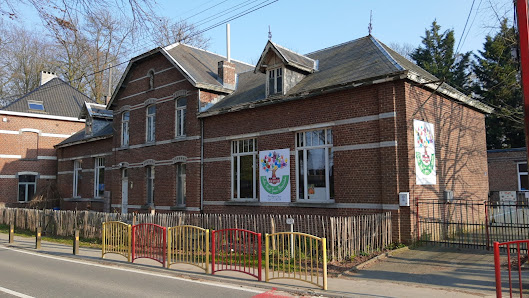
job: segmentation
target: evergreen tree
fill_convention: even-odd
[[[448,84],[456,88],[466,94],[470,93],[470,52],[460,54],[456,54],[454,49],[455,39],[453,30],[447,30],[441,33],[441,26],[435,21],[433,21],[431,28],[425,31],[425,35],[422,41],[422,46],[418,47],[411,55],[416,64]]]
[[[476,96],[485,103],[495,108],[494,113],[486,116],[487,140],[488,149],[513,148],[525,146],[522,91],[520,83],[519,62],[515,54],[518,47],[518,36],[514,29],[507,26],[507,20],[503,19],[499,32],[493,37],[487,35],[484,45],[483,51],[479,51],[479,56],[475,54],[476,62],[472,65],[477,79],[473,89]]]

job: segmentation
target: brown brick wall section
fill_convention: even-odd
[[[515,151],[507,151],[499,152],[489,151],[488,156],[488,161],[489,183],[490,191],[515,191],[519,189],[518,184],[518,171],[517,167],[519,162],[527,162],[527,152],[524,150],[517,150]]]

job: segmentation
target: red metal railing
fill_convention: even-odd
[[[166,251],[167,246],[166,235],[166,228],[155,224],[145,223],[147,224],[140,224],[132,226],[132,263],[135,259],[144,258],[148,258],[159,262],[165,267],[167,254]]]
[[[502,296],[502,267],[505,274],[507,272],[510,298],[514,294],[523,297],[522,268],[522,263],[527,262],[527,254],[521,254],[520,250],[527,251],[527,247],[529,243],[529,240],[520,240],[516,241],[504,242],[505,243],[494,242],[494,262],[495,268],[496,290],[496,297],[501,298]],[[517,275],[513,279],[513,273]],[[500,255],[502,251],[505,256]]]
[[[235,271],[244,273],[257,278],[260,282],[262,278],[262,255],[261,234],[243,229],[222,229],[224,230],[213,231],[211,240],[212,248],[212,274],[221,271]]]

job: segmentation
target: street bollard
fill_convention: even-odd
[[[79,254],[79,230],[76,229],[74,233],[73,251],[74,256]]]
[[[41,235],[42,229],[41,227],[37,227],[36,236],[36,244],[35,248],[38,249],[42,248],[41,247]]]
[[[14,243],[14,224],[12,223],[10,224],[9,235],[9,243]]]

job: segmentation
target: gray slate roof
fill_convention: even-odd
[[[222,60],[226,60],[226,57],[183,44],[175,44],[174,46],[170,46],[166,48],[167,53],[171,55],[190,76],[195,79],[197,83],[205,84],[220,87],[224,87],[219,80],[218,73],[218,62]],[[253,70],[253,66],[234,60],[230,61],[235,64],[236,72],[237,73]]]
[[[306,72],[314,72],[316,65],[316,61],[308,57],[297,53],[291,50],[274,43],[269,40],[255,68],[256,73],[258,71],[264,72],[265,67],[262,64],[269,49],[272,48],[276,50],[282,60],[284,64],[289,66],[294,67]]]
[[[110,122],[101,129],[89,136],[86,136],[85,131],[85,129],[83,129],[78,132],[74,134],[70,137],[64,140],[55,146],[55,147],[59,147],[73,143],[76,143],[82,141],[87,141],[91,139],[101,138],[108,137],[112,137],[113,135],[113,131],[112,122]]]
[[[40,86],[12,102],[1,110],[17,112],[41,114],[77,118],[81,108],[84,104],[84,102],[89,102],[94,103],[94,101],[67,83],[58,78],[55,78]],[[28,101],[42,102],[44,107],[44,111],[33,110],[29,109]]]
[[[438,81],[437,78],[389,48],[371,36],[368,36],[304,55],[314,60],[319,60],[319,71],[309,74],[292,88],[283,96],[270,98],[271,101],[292,99],[313,92],[330,88],[350,85],[359,82],[394,76],[410,71],[429,81]],[[229,95],[206,111],[201,114],[204,116],[244,108],[240,105],[251,105],[265,99],[266,93],[265,87],[266,79],[263,74],[259,73],[245,73],[239,74],[239,79],[236,91]],[[456,93],[463,95],[453,87],[443,84],[444,87]]]

